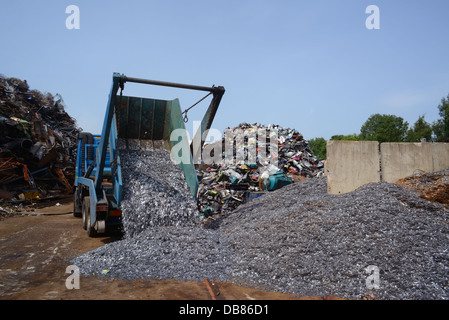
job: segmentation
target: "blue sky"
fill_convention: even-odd
[[[85,131],[100,133],[114,71],[133,77],[208,86],[223,85],[226,91],[212,127],[220,130],[244,122],[272,123],[299,130],[307,140],[316,137],[329,138],[333,135],[358,133],[362,125],[372,113],[395,114],[412,124],[423,114],[429,123],[439,118],[437,107],[441,99],[449,94],[449,18],[449,0],[384,0],[234,1],[70,1],[44,1],[19,0],[0,2],[0,27],[2,31],[0,57],[0,74],[26,79],[31,88],[62,95],[67,106],[67,111]],[[182,110],[187,108],[205,95],[201,92],[128,83],[123,94],[153,98],[168,99],[179,98]],[[368,16],[365,12],[368,5],[377,5],[380,11],[380,30],[368,30],[364,24]],[[66,7],[73,4],[80,8],[80,30],[66,29]],[[189,112],[189,130],[194,120],[201,120],[208,104],[208,100]]]

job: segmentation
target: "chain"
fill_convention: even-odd
[[[184,114],[183,120],[186,124],[188,121],[187,112],[201,102],[205,99],[210,95],[213,93],[211,92],[197,102],[187,109],[182,112],[182,114]]]

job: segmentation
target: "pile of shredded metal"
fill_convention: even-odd
[[[359,298],[369,295],[379,299],[449,299],[449,216],[440,205],[425,201],[413,193],[397,185],[383,182],[364,186],[353,192],[341,195],[326,194],[326,179],[316,179],[287,186],[280,190],[263,196],[240,208],[218,226],[218,230],[228,235],[233,248],[233,261],[230,274],[239,278],[241,283],[254,283],[263,284],[280,291],[290,292],[302,296],[322,296],[333,295],[346,298]],[[379,269],[378,289],[373,288],[371,281],[373,277],[370,266]]]
[[[236,211],[204,226],[199,223],[192,202],[180,203],[189,197],[187,188],[181,187],[182,173],[175,164],[156,165],[150,154],[132,154],[133,161],[124,165],[125,204],[124,215],[127,236],[122,240],[110,243],[73,259],[83,275],[101,275],[127,279],[146,278],[172,278],[182,280],[202,280],[206,278],[293,294],[297,296],[336,296],[344,298],[361,299],[368,295],[377,299],[449,299],[449,223],[448,214],[441,205],[424,200],[415,193],[401,186],[383,182],[364,186],[353,192],[340,195],[327,194],[326,178],[317,178],[289,185],[267,194],[239,207]],[[373,283],[372,267],[380,272]],[[159,162],[165,157],[158,153]]]
[[[154,149],[148,150],[137,149],[133,150],[121,149],[120,154],[121,162],[127,165],[121,166],[123,183],[122,201],[122,208],[124,216],[123,227],[126,236],[131,237],[140,232],[154,226],[174,226],[198,225],[200,218],[196,203],[184,178],[183,173],[179,166],[170,161],[170,153],[165,150]]]
[[[216,278],[225,276],[231,254],[225,239],[220,233],[202,228],[197,205],[184,178],[183,172],[178,165],[170,161],[170,152],[163,150],[128,150],[124,149],[119,151],[122,165],[123,191],[123,226],[124,236],[123,240],[107,244],[97,249],[79,256],[73,261],[84,275],[96,275],[107,274],[115,277],[128,279],[145,278],[170,278],[190,280],[200,280],[205,277]]]

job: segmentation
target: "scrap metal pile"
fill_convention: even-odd
[[[196,203],[189,190],[182,171],[178,165],[170,161],[170,155],[169,151],[156,149],[150,150],[137,149],[137,150],[120,149],[120,158],[122,163],[131,164],[122,167],[123,191],[122,209],[124,213],[123,230],[126,237],[131,237],[153,226],[198,225],[200,221]]]
[[[433,202],[437,202],[449,206],[449,169],[445,169],[440,171],[428,173],[423,173],[404,178],[397,181],[396,183],[410,189],[418,192],[420,196],[424,199]]]
[[[200,217],[195,200],[191,194],[183,173],[179,166],[170,160],[170,153],[165,150],[130,150],[120,149],[120,158],[123,168],[123,226],[124,236],[122,240],[110,243],[75,258],[72,263],[78,266],[82,275],[97,275],[108,274],[116,277],[129,279],[140,278],[174,278],[197,279],[208,275],[203,266],[213,267],[214,275],[222,274],[226,271],[228,254],[221,250],[219,236],[214,232],[201,228]],[[191,265],[185,263],[190,260]]]
[[[62,98],[59,94],[43,93],[37,90],[31,90],[26,80],[5,77],[0,75],[0,201],[12,202],[29,201],[35,199],[51,198],[63,193],[71,194],[74,177],[74,157],[76,156],[77,136],[81,130],[77,127],[74,119],[70,117],[64,109],[64,103]]]
[[[200,184],[198,194],[200,210],[204,218],[214,217],[231,212],[240,205],[262,195],[266,192],[275,190],[291,183],[322,176],[324,172],[324,163],[317,158],[309,147],[308,142],[296,129],[284,128],[278,125],[267,125],[243,123],[234,128],[226,130],[223,138],[218,143],[223,151],[221,159],[209,165],[201,164],[198,168],[198,175]],[[232,156],[228,158],[226,147],[227,143],[232,146]],[[266,148],[264,153],[260,153],[261,148]],[[278,148],[274,152],[270,147]],[[276,139],[273,144],[271,139]],[[248,151],[254,150],[255,154]]]

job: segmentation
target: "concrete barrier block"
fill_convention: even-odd
[[[415,174],[426,172],[432,172],[434,168],[432,152],[432,148],[430,143],[382,143],[380,147],[381,151],[382,180],[387,182],[394,183],[398,180]]]
[[[340,194],[353,191],[359,187],[366,184],[380,181],[379,144],[377,141],[327,141],[327,147],[326,172],[328,193],[333,194]]]
[[[449,168],[449,143],[430,143],[433,159],[433,171],[438,171],[443,170]]]

